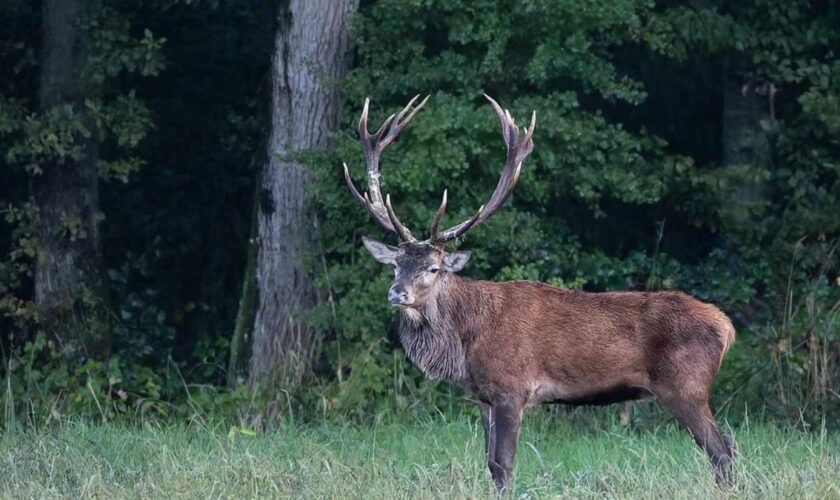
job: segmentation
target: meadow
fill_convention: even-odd
[[[483,432],[477,417],[463,416],[451,420],[441,415],[409,424],[387,423],[354,426],[329,423],[285,423],[265,434],[235,427],[211,426],[198,420],[189,425],[174,425],[151,421],[140,424],[98,423],[70,421],[49,429],[5,434],[0,440],[0,492],[3,498],[438,498],[492,498],[495,492],[483,461]],[[737,429],[730,429],[739,447],[734,484],[728,489],[716,488],[707,459],[674,422],[644,423],[627,429],[599,418],[562,418],[562,414],[541,413],[527,417],[518,449],[514,498],[840,498],[840,437],[835,433],[743,420]]]

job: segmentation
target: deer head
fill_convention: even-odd
[[[389,195],[383,199],[380,190],[379,162],[382,151],[397,138],[427,101],[427,97],[414,107],[419,95],[414,97],[399,113],[390,115],[375,133],[369,133],[367,125],[369,102],[366,98],[358,128],[366,159],[368,190],[363,196],[352,182],[346,162],[344,166],[345,181],[351,193],[365,208],[374,220],[387,230],[394,232],[400,237],[401,243],[395,247],[364,237],[364,245],[377,261],[395,266],[395,279],[388,293],[389,302],[396,306],[418,309],[433,295],[445,274],[460,271],[469,260],[470,251],[446,252],[445,244],[463,236],[472,228],[492,216],[507,200],[519,179],[522,163],[534,148],[532,139],[537,115],[532,113],[530,126],[524,129],[524,135],[520,137],[519,130],[509,112],[501,108],[495,100],[485,94],[501,122],[503,138],[507,149],[507,156],[499,181],[489,200],[477,210],[473,216],[457,225],[441,231],[439,227],[447,206],[447,190],[444,191],[440,206],[432,222],[428,239],[419,242],[406,226],[402,224],[394,212]]]

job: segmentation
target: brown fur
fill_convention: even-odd
[[[491,427],[495,426],[493,411],[507,419],[505,428],[515,429],[514,435],[491,450],[488,436],[488,464],[501,489],[509,479],[521,411],[526,407],[543,403],[598,404],[656,396],[674,413],[709,454],[721,480],[726,480],[732,451],[728,437],[721,436],[708,407],[710,388],[724,355],[734,340],[734,329],[728,318],[717,308],[677,291],[596,293],[559,289],[541,283],[525,281],[500,282],[471,281],[450,273],[442,273],[419,308],[402,308],[400,336],[408,356],[431,378],[446,378],[468,390],[480,403]]]
[[[706,394],[723,356],[734,340],[734,329],[726,316],[715,307],[678,292],[639,292],[593,293],[559,289],[540,283],[524,281],[502,282],[470,281],[447,272],[435,298],[425,303],[418,316],[404,309],[401,322],[401,338],[410,358],[427,372],[430,363],[455,357],[462,358],[445,363],[449,368],[431,369],[430,377],[449,379],[471,391],[479,399],[488,402],[509,397],[533,404],[562,400],[572,400],[622,386],[643,388],[652,393],[660,384],[674,382],[670,377],[688,375],[681,390]],[[414,344],[430,338],[422,346]]]

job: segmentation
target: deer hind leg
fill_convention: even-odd
[[[660,399],[670,412],[675,416],[691,435],[699,447],[706,452],[716,472],[716,480],[719,485],[729,484],[731,480],[731,463],[734,450],[734,441],[728,436],[722,435],[709,407],[707,398],[687,398],[671,395]]]
[[[721,432],[722,437],[727,448],[730,459],[734,458],[737,453],[737,450],[734,439],[730,436]]]
[[[482,422],[485,433],[485,459],[492,473],[491,462],[495,460],[496,437],[496,431],[495,420],[492,406],[486,403],[479,402]]]
[[[495,449],[491,451],[491,455],[488,464],[493,478],[499,493],[509,493],[512,479],[516,449],[521,425],[522,409],[521,405],[503,404],[498,404],[492,406],[492,423],[495,428]]]

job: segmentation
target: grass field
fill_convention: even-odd
[[[332,424],[286,425],[273,432],[262,434],[201,426],[132,425],[68,423],[49,431],[10,434],[0,438],[0,491],[4,498],[249,498],[282,497],[309,498],[492,498],[494,491],[482,458],[483,436],[478,420],[464,417],[451,422],[443,417],[411,425],[339,426]],[[773,425],[746,423],[734,432],[739,448],[734,486],[725,492],[716,488],[706,459],[684,432],[673,425],[645,425],[629,430],[606,424],[537,417],[527,419],[518,451],[514,497],[519,498],[792,498],[840,498],[840,435],[779,428]]]

